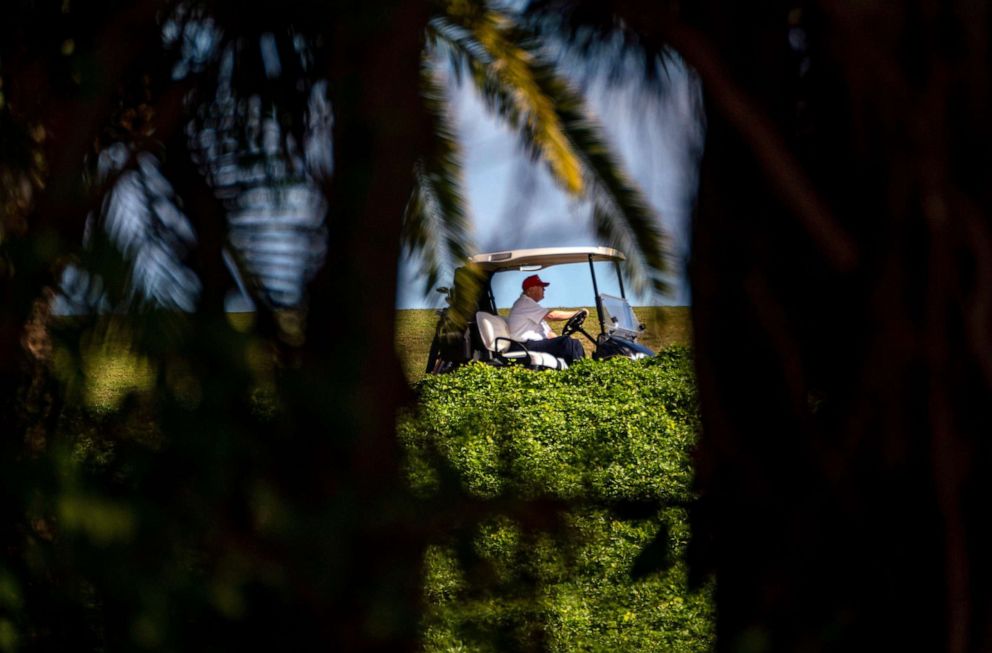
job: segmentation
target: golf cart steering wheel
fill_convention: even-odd
[[[588,315],[588,311],[583,309],[571,317],[567,321],[562,329],[562,335],[567,336],[578,331]]]

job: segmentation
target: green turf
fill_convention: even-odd
[[[113,410],[128,392],[149,390],[153,386],[154,371],[148,361],[133,353],[127,345],[115,346],[116,340],[110,339],[99,346],[88,349],[84,354],[85,403],[96,409]],[[407,378],[412,384],[423,378],[427,358],[437,319],[435,311],[431,309],[408,309],[396,311],[396,348]],[[691,345],[690,309],[686,307],[637,307],[634,312],[647,328],[639,340],[656,351],[672,345]],[[599,334],[598,319],[595,309],[591,308],[585,326],[592,336]],[[239,314],[231,317],[232,322],[240,331],[251,327],[251,315]],[[593,344],[581,336],[577,336],[589,354]],[[552,325],[560,330],[561,322]]]

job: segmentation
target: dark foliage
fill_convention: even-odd
[[[419,85],[424,37],[433,9],[427,2],[188,2],[105,2],[21,0],[0,7],[0,523],[0,644],[8,648],[225,648],[258,643],[289,648],[314,638],[343,650],[402,650],[413,645],[422,534],[416,530],[417,505],[399,480],[393,416],[408,393],[391,347],[396,268],[411,173],[421,153],[435,151],[436,116],[424,111]],[[641,51],[649,76],[666,44],[679,51],[705,84],[708,128],[693,246],[694,326],[705,437],[699,454],[701,502],[694,508],[696,570],[718,576],[718,646],[725,650],[988,650],[992,640],[984,498],[989,495],[990,249],[989,9],[984,2],[620,2],[536,2],[527,13],[539,34],[554,34],[595,58],[620,48]],[[278,185],[311,178],[327,203],[326,246],[295,262],[309,278],[307,311],[286,310],[269,285],[246,282],[260,310],[251,335],[233,329],[221,313],[232,267],[249,279],[257,249],[224,265],[225,219],[242,188],[227,193],[200,135],[209,129],[238,143],[236,162]],[[78,427],[60,420],[76,400],[65,389],[85,374],[87,356],[108,334],[86,318],[52,328],[47,300],[69,262],[102,272],[82,284],[131,314],[116,334],[154,361],[155,401],[126,401],[97,439],[115,443],[106,451],[75,450]],[[114,217],[113,189],[121,179],[162,197],[146,218],[156,236],[175,208],[188,216],[198,244],[159,237],[133,245],[171,252],[197,275],[202,310],[192,314],[154,311],[128,294],[120,259],[86,234]],[[314,91],[324,87],[332,110],[333,176],[300,150]],[[196,38],[162,43],[164,20],[193,26],[209,15],[221,36],[217,51],[198,51]],[[121,423],[153,423],[143,437],[108,438]],[[272,387],[277,407],[263,412],[251,394]],[[265,50],[277,52],[286,75],[270,75]],[[272,365],[251,366],[248,351],[269,351]],[[216,96],[221,74],[229,74],[232,97]],[[280,136],[271,150],[263,139],[269,125]],[[116,143],[126,155],[101,166]]]
[[[987,179],[990,145],[990,14],[986,2],[729,2],[637,3],[615,2],[532,2],[543,26],[582,47],[602,50],[617,35],[649,59],[661,43],[675,48],[699,74],[705,89],[708,127],[694,230],[692,263],[693,317],[705,435],[699,457],[701,502],[694,521],[696,566],[717,576],[720,650],[988,650],[992,643],[992,581],[985,558],[990,536],[979,498],[989,495],[989,376],[990,200]]]
[[[0,8],[0,417],[3,427],[0,454],[0,650],[232,649],[253,646],[399,651],[416,646],[425,533],[418,517],[424,508],[398,471],[397,409],[412,398],[393,348],[397,269],[402,240],[414,250],[435,244],[457,258],[466,246],[461,200],[451,182],[459,160],[427,53],[432,18],[461,4],[425,2],[264,2],[247,5],[220,0],[143,0],[92,5],[64,0],[24,0]],[[519,56],[518,32],[506,15],[479,1],[468,8],[500,27],[494,55],[514,58],[515,80],[539,79],[560,92],[549,102],[535,86],[529,94],[557,124],[554,102],[565,97],[552,68]],[[87,402],[101,356],[122,355],[149,378],[150,392],[134,392],[104,415]],[[635,239],[654,265],[662,259],[638,192],[610,168],[604,152],[583,171],[613,181],[614,210],[603,222],[635,216]],[[254,303],[253,325],[232,322],[223,309],[236,283]],[[602,144],[587,135],[557,154],[566,161]],[[570,116],[579,124],[577,98],[568,96]]]
[[[414,164],[431,127],[421,108],[418,73],[429,7],[423,3],[295,3],[155,2],[82,4],[58,1],[5,3],[0,11],[0,111],[2,198],[0,290],[0,391],[2,430],[0,520],[0,649],[59,650],[302,648],[319,644],[340,650],[402,650],[415,646],[421,539],[412,529],[414,504],[396,471],[393,414],[409,393],[391,346],[400,226]],[[238,243],[233,216],[251,215],[258,192],[292,192],[302,179],[329,201],[328,214],[348,217],[324,227],[297,223],[257,241]],[[155,392],[128,398],[109,416],[92,415],[84,400],[90,361],[105,348],[132,352],[150,368]],[[259,310],[253,329],[236,330],[222,312],[234,269],[240,273]],[[169,256],[173,275],[156,308],[133,292],[137,265],[161,265]],[[77,270],[70,299],[85,314],[52,320],[49,299],[68,265]],[[280,255],[266,246],[296,237],[311,245],[306,258],[269,260],[270,279],[258,274],[259,259]],[[322,90],[334,111],[333,132],[316,158],[304,149],[310,131],[332,127],[314,99]],[[105,243],[120,210],[143,216],[143,230]],[[311,278],[308,303],[279,293],[283,274]],[[177,311],[191,296],[198,302],[196,312]],[[331,160],[350,162],[329,178]],[[98,310],[122,312],[113,319],[94,315]]]

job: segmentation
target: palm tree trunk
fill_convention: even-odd
[[[719,649],[783,651],[870,650],[989,650],[989,579],[978,553],[987,549],[988,531],[978,497],[987,491],[989,378],[981,368],[988,356],[987,332],[977,341],[972,330],[989,322],[972,289],[988,285],[988,195],[954,156],[989,144],[988,95],[962,90],[981,87],[989,66],[978,48],[988,29],[956,50],[942,48],[924,3],[888,8],[876,15],[855,3],[834,3],[828,11],[792,2],[760,7],[703,2],[693,19],[740,94],[710,84],[707,140],[695,227],[692,271],[695,336],[704,425],[698,465],[703,502],[695,517],[696,562],[716,572]],[[943,28],[968,32],[974,8],[959,7],[943,16]],[[753,108],[775,128],[756,139],[740,116]],[[952,71],[979,70],[954,91]],[[960,94],[986,111],[962,110]]]
[[[299,436],[311,452],[299,473],[316,481],[314,501],[346,506],[330,547],[349,560],[320,607],[326,636],[343,650],[410,650],[415,646],[422,542],[412,535],[415,518],[399,470],[395,425],[398,408],[411,398],[395,349],[395,305],[402,215],[411,192],[413,164],[429,142],[431,123],[425,115],[419,89],[421,57],[429,7],[421,1],[343,7],[335,18],[329,62],[329,87],[334,116],[333,141],[334,173],[327,185],[329,239],[327,262],[309,288],[306,341],[298,353],[298,368],[286,375],[285,385],[306,388],[306,399],[300,402],[299,425],[308,432]]]

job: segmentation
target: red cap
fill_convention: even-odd
[[[528,288],[538,286],[546,287],[551,284],[542,281],[538,275],[531,275],[524,279],[522,286],[522,290],[526,291]]]

